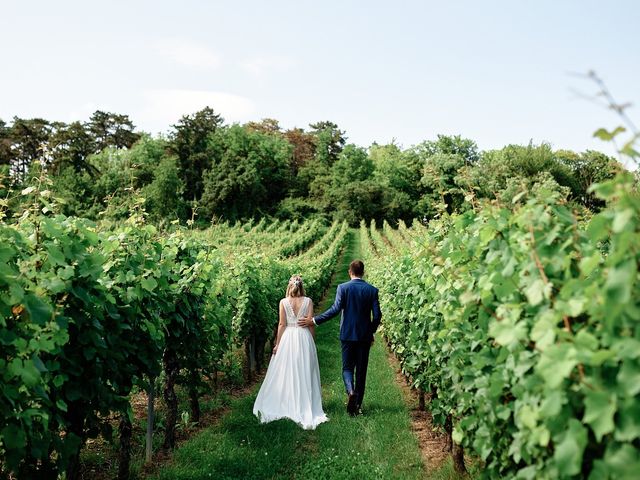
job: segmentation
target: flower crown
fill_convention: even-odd
[[[290,285],[298,285],[302,284],[302,278],[300,277],[296,278],[291,278],[288,283]]]

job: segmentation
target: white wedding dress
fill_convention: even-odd
[[[298,327],[297,319],[305,316],[311,302],[308,297],[304,297],[297,316],[288,298],[283,299],[287,325],[282,335],[276,354],[272,355],[267,372],[253,407],[253,413],[264,423],[288,417],[305,429],[315,429],[318,424],[329,420],[322,408],[320,376],[316,348],[313,337],[309,329],[305,327]]]

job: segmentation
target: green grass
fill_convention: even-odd
[[[384,343],[378,338],[371,351],[363,416],[352,418],[345,411],[345,396],[341,373],[341,353],[338,335],[339,323],[337,318],[317,328],[317,344],[323,392],[323,407],[330,420],[313,431],[305,431],[289,420],[282,420],[263,425],[253,416],[252,409],[259,385],[248,396],[232,400],[231,409],[215,426],[203,430],[176,450],[171,461],[157,473],[156,479],[316,479],[413,479],[426,477],[417,441],[411,430],[410,417],[400,388],[396,383],[395,374],[387,359]],[[318,310],[326,309],[333,301],[337,284],[346,281],[348,263],[359,255],[358,235],[351,231],[348,246],[337,268],[337,274],[325,300]]]

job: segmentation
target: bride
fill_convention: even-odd
[[[285,298],[279,302],[279,322],[276,342],[268,369],[253,408],[253,413],[264,423],[288,417],[305,429],[315,429],[318,424],[329,420],[322,408],[320,377],[315,340],[315,327],[300,327],[296,324],[299,318],[313,315],[313,303],[310,298],[306,297],[302,279],[298,274],[289,279]]]

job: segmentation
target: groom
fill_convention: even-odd
[[[347,411],[351,416],[361,413],[360,409],[364,395],[369,352],[374,340],[373,336],[379,325],[382,317],[378,297],[378,289],[369,284],[362,279],[364,272],[364,263],[359,260],[353,260],[350,265],[348,271],[351,281],[338,285],[334,304],[325,312],[315,317],[303,317],[298,321],[299,326],[308,327],[312,325],[319,325],[341,313],[340,338],[342,345],[343,379],[348,397]],[[354,368],[355,370],[355,386],[354,383]]]

